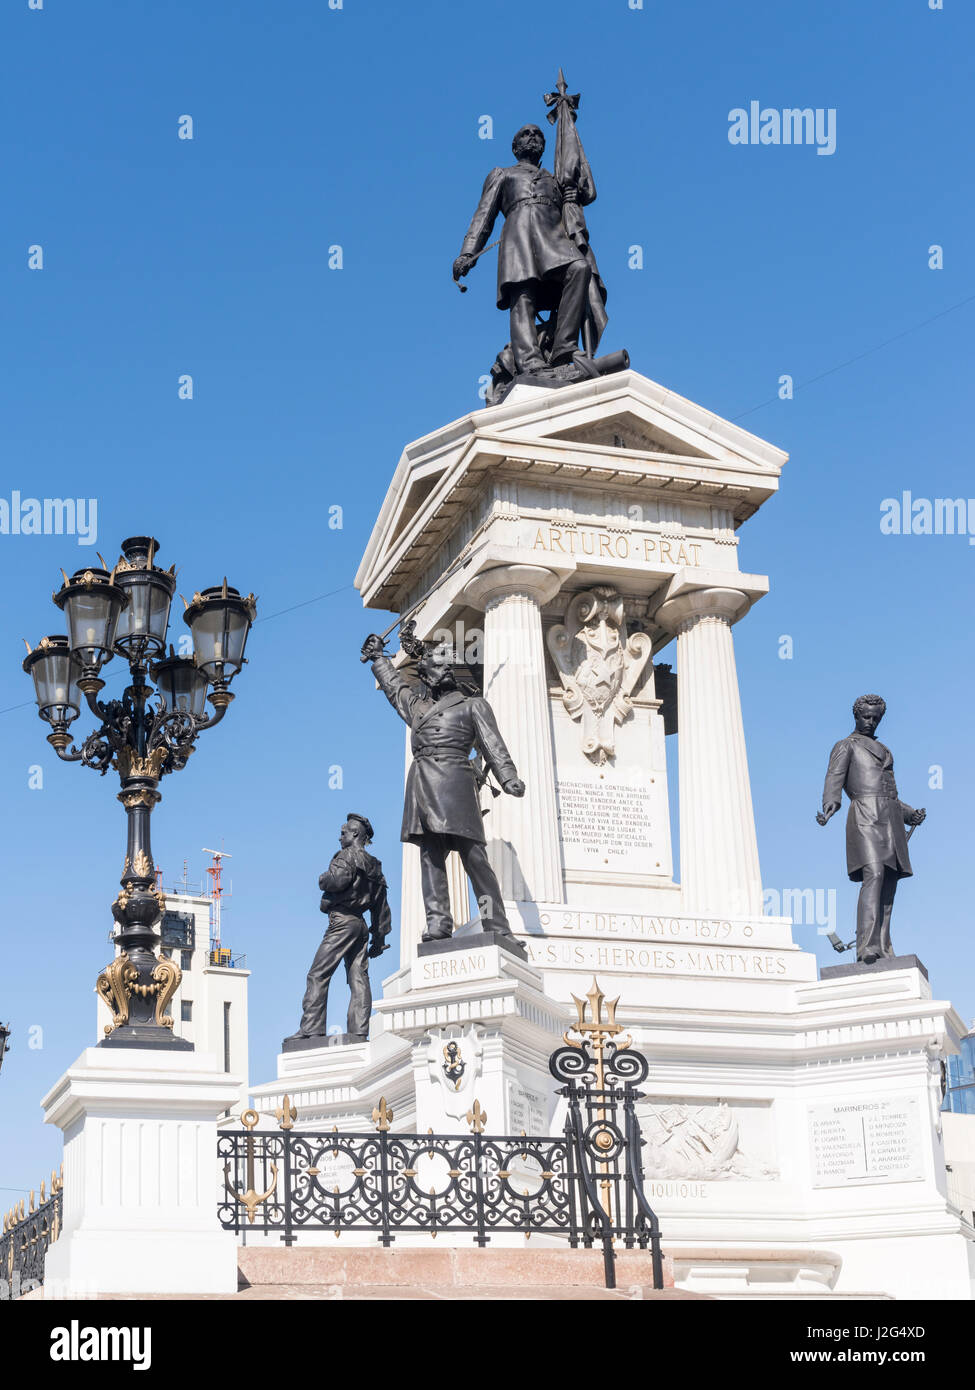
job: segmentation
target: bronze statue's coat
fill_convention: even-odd
[[[521,161],[514,166],[494,169],[487,175],[480,201],[462,245],[462,254],[475,255],[486,246],[498,214],[503,212],[505,219],[499,251],[497,304],[499,309],[510,309],[512,300],[512,288],[533,281],[541,281],[573,261],[586,261],[580,251],[566,235],[562,223],[562,194],[558,183],[550,172],[527,161]],[[536,300],[536,309],[557,308],[561,292],[561,284],[554,284],[550,299],[541,294]]]
[[[841,803],[843,789],[850,799],[846,831],[848,877],[855,881],[862,881],[864,865],[881,864],[895,872],[898,878],[912,875],[904,818],[913,814],[914,809],[899,800],[893,773],[893,758],[889,749],[877,740],[854,732],[836,744],[831,751],[823,794],[823,804]]]
[[[484,829],[470,751],[473,747],[482,754],[485,763],[502,785],[518,775],[487,700],[452,691],[435,700],[429,697],[426,686],[412,684],[397,672],[388,658],[379,656],[371,666],[382,691],[412,731],[411,745],[414,757],[407,779],[401,840],[420,844],[429,833],[457,836],[484,843]]]

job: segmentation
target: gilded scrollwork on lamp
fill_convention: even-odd
[[[104,1031],[106,1036],[129,1021],[129,1003],[132,992],[132,986],[138,981],[139,972],[126,954],[122,952],[104,968],[96,980],[96,991],[109,1008],[113,1016],[113,1021],[105,1026]]]

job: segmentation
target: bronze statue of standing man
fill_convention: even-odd
[[[925,820],[926,810],[913,808],[899,799],[893,772],[893,755],[876,737],[876,729],[887,708],[881,696],[870,694],[859,697],[854,704],[855,731],[834,745],[830,755],[823,793],[823,808],[815,819],[824,826],[840,808],[844,789],[850,800],[846,835],[848,876],[861,884],[857,912],[857,961],[867,965],[894,955],[890,938],[890,920],[898,880],[913,874],[908,852],[906,825],[917,826]]]
[[[320,1040],[324,1047],[327,1037],[327,1003],[330,980],[339,966],[344,963],[350,992],[346,1040],[366,1041],[373,999],[368,974],[368,958],[379,956],[387,947],[386,938],[391,930],[391,916],[381,862],[366,850],[375,833],[367,817],[350,812],[340,831],[340,848],[318,881],[322,894],[320,910],[328,915],[329,924],[308,973],[299,1032],[284,1040],[283,1051],[310,1046],[309,1039]],[[364,916],[368,911],[371,923],[367,926]]]
[[[578,341],[587,307],[591,270],[583,253],[566,235],[562,222],[563,203],[578,200],[578,188],[568,183],[562,185],[540,165],[546,141],[538,125],[526,125],[515,134],[511,148],[518,163],[506,168],[495,168],[487,177],[481,198],[453,268],[454,279],[466,276],[488,241],[499,212],[505,216],[498,267],[498,308],[510,310],[511,342],[517,373],[527,374],[571,360],[578,349]],[[557,325],[546,362],[540,349],[535,323],[541,310],[555,310]]]
[[[423,941],[447,940],[453,933],[446,863],[449,852],[458,851],[478,902],[482,929],[513,942],[497,879],[488,859],[478,792],[477,767],[469,755],[475,748],[508,795],[524,797],[525,788],[499,730],[491,706],[483,697],[466,694],[459,688],[455,670],[464,664],[447,643],[428,648],[420,641],[412,641],[419,681],[410,681],[398,672],[384,652],[383,638],[371,634],[362,646],[361,660],[370,663],[377,682],[396,712],[410,726],[413,761],[408,774],[401,839],[420,847],[422,892],[426,918]]]
[[[607,294],[591,247],[583,208],[597,199],[595,183],[576,125],[580,95],[570,95],[561,68],[556,90],[545,95],[548,121],[556,126],[554,173],[541,166],[546,141],[540,127],[530,123],[517,130],[511,145],[516,164],[493,169],[486,178],[481,197],[452,269],[455,282],[466,276],[486,249],[499,214],[504,218],[498,262],[497,306],[510,314],[510,341],[494,366],[503,376],[532,378],[555,386],[607,371],[610,358],[593,367],[592,359],[607,321],[605,306]],[[629,360],[625,352],[615,361],[612,370],[618,370]]]

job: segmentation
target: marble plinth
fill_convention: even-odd
[[[86,1049],[43,1099],[45,1121],[61,1128],[65,1140],[62,1232],[46,1255],[44,1298],[81,1298],[114,1293],[178,1294],[229,1293],[237,1289],[236,1237],[222,1230],[217,1220],[215,1155],[218,1117],[238,1101],[241,1080],[218,1070],[213,1056],[193,1052],[128,1049],[120,1053],[94,1047]]]

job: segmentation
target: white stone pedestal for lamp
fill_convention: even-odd
[[[44,1298],[74,1298],[116,1293],[176,1294],[231,1293],[237,1289],[236,1238],[218,1225],[216,1193],[216,1118],[239,1100],[240,1078],[221,1072],[211,1054],[87,1048],[42,1100],[46,1120],[64,1131],[63,1231],[46,1255]]]

